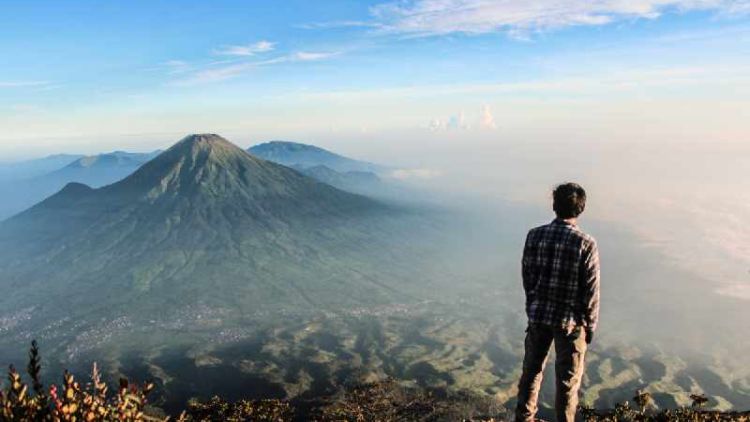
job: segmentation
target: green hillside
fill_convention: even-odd
[[[131,321],[175,321],[202,307],[222,314],[221,326],[229,326],[247,316],[270,309],[323,310],[346,306],[410,300],[399,288],[408,279],[404,262],[392,256],[406,257],[408,246],[391,239],[411,226],[408,212],[328,186],[289,168],[257,158],[216,135],[190,135],[118,183],[95,190],[75,183],[39,204],[0,225],[0,283],[6,292],[0,303],[8,312],[34,308],[35,318],[27,324],[32,332],[47,329],[60,311],[70,312],[76,326],[55,328],[55,336],[80,335],[92,321],[124,319]],[[385,262],[391,262],[389,269],[374,270]]]

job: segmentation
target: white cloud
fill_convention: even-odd
[[[470,128],[466,122],[464,113],[460,112],[458,115],[452,116],[448,119],[447,123],[446,128],[450,130],[466,130]]]
[[[478,116],[476,126],[473,127],[467,123],[465,114],[461,112],[456,115],[451,116],[447,119],[437,118],[432,119],[427,126],[428,130],[435,132],[453,130],[469,130],[473,129],[486,130],[493,130],[497,128],[496,122],[489,106],[487,105],[483,105]]]
[[[479,129],[493,130],[497,128],[494,117],[489,106],[488,105],[484,105],[481,110],[479,122]]]
[[[439,131],[445,130],[446,128],[446,122],[439,118],[433,118],[428,125],[428,129],[434,132]]]
[[[218,55],[246,57],[253,56],[259,53],[271,52],[274,49],[275,43],[264,40],[261,41],[247,45],[236,45],[224,46],[214,51],[214,54]]]
[[[447,118],[448,119],[436,118],[432,119],[428,125],[428,129],[434,132],[439,131],[471,130],[471,126],[467,122],[467,120],[463,111],[460,111],[457,115],[453,115]]]
[[[654,19],[666,12],[701,10],[718,12],[724,14],[750,13],[750,0],[540,0],[529,1],[515,0],[402,0],[379,4],[371,8],[371,14],[382,30],[389,32],[419,35],[436,35],[454,33],[485,33],[503,31],[513,35],[521,35],[531,32],[573,26],[608,24],[615,21],[635,18]]]

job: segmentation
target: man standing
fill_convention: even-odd
[[[549,224],[532,229],[528,234],[525,245],[522,263],[523,286],[526,294],[526,311],[528,318],[522,376],[520,380],[516,416],[516,421],[533,422],[536,414],[538,397],[548,353],[553,341],[555,346],[556,397],[555,402],[557,422],[574,422],[578,400],[578,393],[584,370],[584,358],[587,345],[591,343],[598,319],[600,291],[600,274],[598,253],[596,241],[577,227],[577,217],[585,210],[586,194],[582,187],[571,182],[557,186],[553,193],[553,207],[557,218]]]

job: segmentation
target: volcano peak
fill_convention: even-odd
[[[172,148],[179,149],[210,149],[234,146],[229,141],[216,134],[203,133],[201,134],[192,134],[187,136],[175,144]]]

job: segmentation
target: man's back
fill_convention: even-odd
[[[577,227],[577,218],[585,210],[586,194],[582,187],[574,183],[566,183],[556,187],[553,193],[553,208],[557,218],[550,224],[532,229],[528,234],[523,252],[522,271],[523,285],[526,295],[526,310],[529,322],[526,332],[523,370],[519,382],[516,421],[533,422],[535,418],[544,369],[552,343],[556,350],[555,370],[556,374],[556,389],[555,406],[557,422],[574,422],[578,400],[578,394],[584,371],[584,359],[588,345],[592,341],[598,318],[599,306],[599,262],[596,241]]]
[[[597,321],[599,300],[598,293],[599,268],[597,246],[594,238],[581,231],[576,225],[561,219],[556,219],[549,224],[532,229],[527,236],[523,257],[523,283],[526,294],[526,311],[530,322],[548,325],[566,329],[576,325],[594,329]]]

